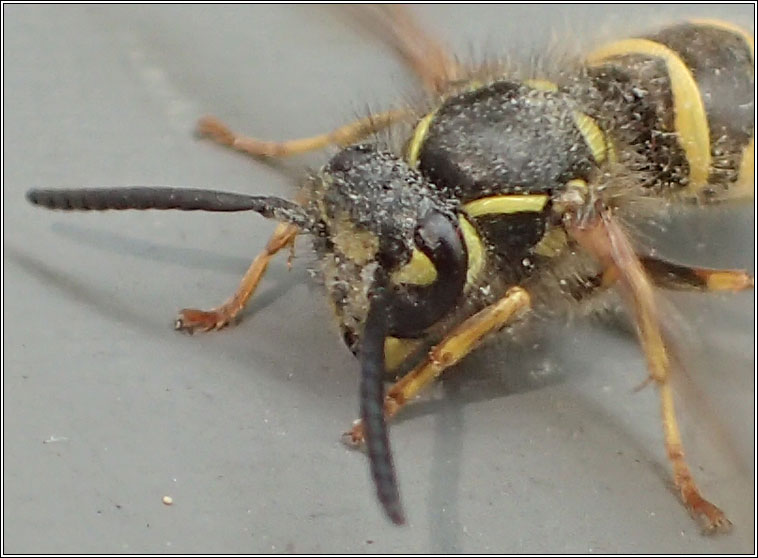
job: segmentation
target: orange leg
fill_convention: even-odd
[[[288,246],[292,246],[299,230],[295,225],[280,223],[269,240],[264,250],[254,260],[245,274],[236,292],[225,302],[221,305],[208,311],[193,309],[185,309],[181,310],[175,324],[176,329],[190,332],[215,330],[220,329],[232,322],[238,315],[255,291],[273,256],[282,249]]]
[[[332,144],[341,145],[348,145],[379,131],[409,116],[408,111],[394,110],[360,119],[322,135],[282,142],[264,141],[234,133],[224,124],[214,117],[206,116],[198,122],[197,130],[199,135],[208,137],[218,143],[257,157],[286,157],[320,149]],[[280,224],[271,237],[264,251],[257,256],[247,271],[234,295],[223,304],[211,310],[185,309],[181,310],[175,324],[176,329],[190,332],[216,330],[224,327],[236,318],[256,289],[272,257],[285,246],[292,246],[298,231],[297,226]]]
[[[464,71],[440,43],[424,31],[407,8],[397,5],[383,5],[365,9],[360,13],[365,17],[367,26],[395,48],[407,64],[418,76],[428,90],[438,93],[444,91],[449,83],[463,77]],[[197,127],[198,135],[209,138],[218,143],[256,157],[269,157],[276,158],[297,155],[325,148],[330,145],[346,146],[390,126],[399,121],[415,117],[409,110],[391,110],[354,121],[325,134],[279,142],[263,140],[242,135],[235,132],[215,117],[207,116],[199,120]]]
[[[715,269],[684,266],[652,257],[639,257],[640,262],[649,278],[656,287],[671,290],[706,292],[737,292],[754,288],[754,278],[744,270]],[[600,275],[593,278],[592,282],[603,288],[612,287],[619,279],[620,273],[617,267],[611,263]]]
[[[673,290],[722,291],[730,291],[735,292],[753,288],[754,284],[753,277],[744,271],[688,267],[649,257],[641,257],[640,262],[656,286]]]
[[[392,110],[354,121],[327,133],[311,137],[280,142],[266,141],[238,134],[230,130],[224,123],[212,116],[203,117],[198,123],[197,132],[200,136],[209,138],[216,142],[252,156],[277,158],[297,155],[325,148],[330,145],[337,145],[344,146],[354,143],[395,123],[409,117],[408,111],[400,110]]]
[[[499,330],[519,317],[530,308],[530,296],[523,288],[515,287],[508,291],[503,298],[467,319],[449,333],[441,342],[431,349],[426,359],[392,386],[385,396],[384,411],[387,419],[391,418],[411,399],[434,380],[446,369],[457,363],[478,346],[486,336]],[[364,442],[363,424],[358,420],[351,430],[344,435],[344,441],[350,445],[358,445]]]
[[[652,284],[641,261],[635,254],[627,236],[606,209],[601,209],[593,221],[568,227],[569,233],[581,246],[598,259],[615,279],[629,306],[634,312],[640,339],[646,358],[651,378],[657,383],[661,400],[661,408],[665,447],[672,466],[675,484],[687,509],[696,519],[700,520],[708,533],[728,531],[732,525],[720,509],[701,496],[685,458],[681,436],[677,422],[670,380],[672,366],[669,356],[669,350],[661,325]],[[709,285],[706,277],[718,277],[715,272],[706,275],[705,285]],[[722,280],[715,280],[714,287],[722,287]]]

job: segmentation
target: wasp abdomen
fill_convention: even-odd
[[[731,184],[752,181],[752,160],[754,129],[753,125],[754,99],[753,40],[742,30],[724,22],[700,20],[669,27],[646,37],[622,40],[602,47],[589,56],[590,73],[603,101],[600,111],[622,143],[630,144],[647,162],[658,187],[684,191],[691,195],[708,197],[714,193],[713,187],[729,188]]]

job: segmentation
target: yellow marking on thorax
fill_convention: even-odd
[[[558,91],[558,85],[548,80],[535,78],[526,80],[522,83],[532,88],[537,90],[548,91]]]
[[[554,213],[563,213],[570,207],[575,207],[584,203],[586,198],[588,187],[587,182],[583,179],[577,177],[566,182],[564,189],[553,200],[552,208]]]
[[[415,127],[413,135],[409,143],[407,151],[407,162],[412,167],[416,167],[418,163],[418,159],[421,147],[427,135],[432,120],[436,112],[433,111],[422,118]]]
[[[422,342],[420,339],[404,339],[393,337],[387,337],[384,344],[385,364],[386,370],[391,371],[398,367],[419,347]]]
[[[566,183],[566,188],[577,188],[585,191],[588,187],[587,182],[583,179],[579,178],[575,178],[570,180]]]
[[[473,284],[477,279],[484,266],[486,257],[486,250],[482,240],[475,228],[465,217],[459,215],[459,222],[468,254],[468,261],[466,285],[467,287]]]
[[[485,86],[485,82],[475,79],[473,79],[466,83],[466,91],[475,91]]]
[[[592,153],[595,160],[598,164],[602,164],[610,155],[609,151],[612,149],[606,136],[593,118],[579,111],[573,111],[573,119],[575,124],[580,131]],[[523,83],[531,88],[542,91],[558,92],[559,88],[557,84],[551,81],[544,79],[535,78],[526,80]]]
[[[703,26],[707,26],[720,29],[731,32],[741,37],[748,47],[751,55],[751,60],[754,60],[754,39],[746,30],[737,25],[721,20],[706,18],[697,18],[690,20],[690,23]]]
[[[608,146],[606,136],[593,118],[579,111],[574,110],[572,115],[575,124],[580,131],[586,143],[591,151],[596,163],[601,164],[606,160],[608,153]]]
[[[512,195],[504,195],[485,197],[469,202],[464,205],[464,209],[470,217],[476,217],[484,215],[497,214],[508,214],[526,212],[538,212],[542,210],[548,201],[548,196],[545,194],[514,194]]]
[[[425,286],[432,284],[437,278],[437,271],[433,263],[427,255],[414,247],[410,261],[393,273],[391,278],[394,283],[401,283]]]
[[[690,168],[688,188],[692,194],[697,194],[707,183],[711,164],[710,137],[708,122],[704,104],[694,77],[677,53],[662,44],[646,39],[627,39],[604,46],[590,54],[587,61],[593,65],[597,65],[612,57],[631,55],[645,55],[661,59],[666,65],[671,85],[675,117],[675,130],[678,136],[678,140],[685,153]]]
[[[535,246],[533,250],[536,254],[547,257],[553,257],[562,252],[567,245],[567,236],[562,228],[552,228],[545,233],[540,241]]]

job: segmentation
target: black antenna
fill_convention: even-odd
[[[255,211],[266,217],[293,224],[306,229],[310,228],[311,220],[300,205],[280,198],[248,195],[199,189],[152,187],[127,187],[121,188],[75,189],[37,189],[29,190],[26,195],[27,200],[33,204],[56,210],[145,210],[149,209],[166,210],[226,212]]]
[[[389,328],[387,292],[385,286],[378,286],[375,282],[374,296],[370,304],[360,348],[361,376],[360,395],[361,415],[372,476],[378,498],[387,516],[398,526],[406,523],[400,499],[384,413],[384,400],[383,379],[385,372],[385,360],[384,347]]]

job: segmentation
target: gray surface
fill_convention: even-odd
[[[682,318],[692,324],[686,354],[704,395],[693,413],[702,416],[707,403],[730,435],[725,454],[705,426],[691,431],[688,448],[701,488],[728,511],[737,528],[731,536],[704,539],[671,490],[654,390],[631,393],[645,376],[644,362],[631,336],[590,324],[548,329],[536,351],[500,344],[473,357],[393,425],[392,436],[409,525],[399,530],[386,523],[373,498],[364,455],[343,449],[338,438],[357,413],[357,364],[340,343],[318,289],[309,285],[305,243],[292,273],[278,259],[239,326],[219,334],[183,336],[170,328],[177,307],[216,305],[232,291],[250,259],[262,247],[273,225],[255,216],[163,213],[53,214],[26,206],[22,193],[31,186],[156,184],[208,187],[284,195],[294,192],[291,180],[276,171],[192,138],[191,129],[198,114],[215,113],[239,129],[267,138],[297,137],[326,130],[371,106],[379,111],[413,89],[412,78],[380,42],[365,37],[334,9],[291,6],[130,6],[108,7],[4,5],[4,178],[4,552],[753,552],[754,517],[754,294],[673,298]],[[510,6],[419,8],[427,20],[460,51],[520,52],[558,37],[618,36],[670,17],[716,15],[752,29],[752,6],[680,7]],[[748,207],[677,222],[665,236],[669,255],[697,264],[754,268],[753,209]],[[173,496],[173,507],[161,504],[163,495]]]

